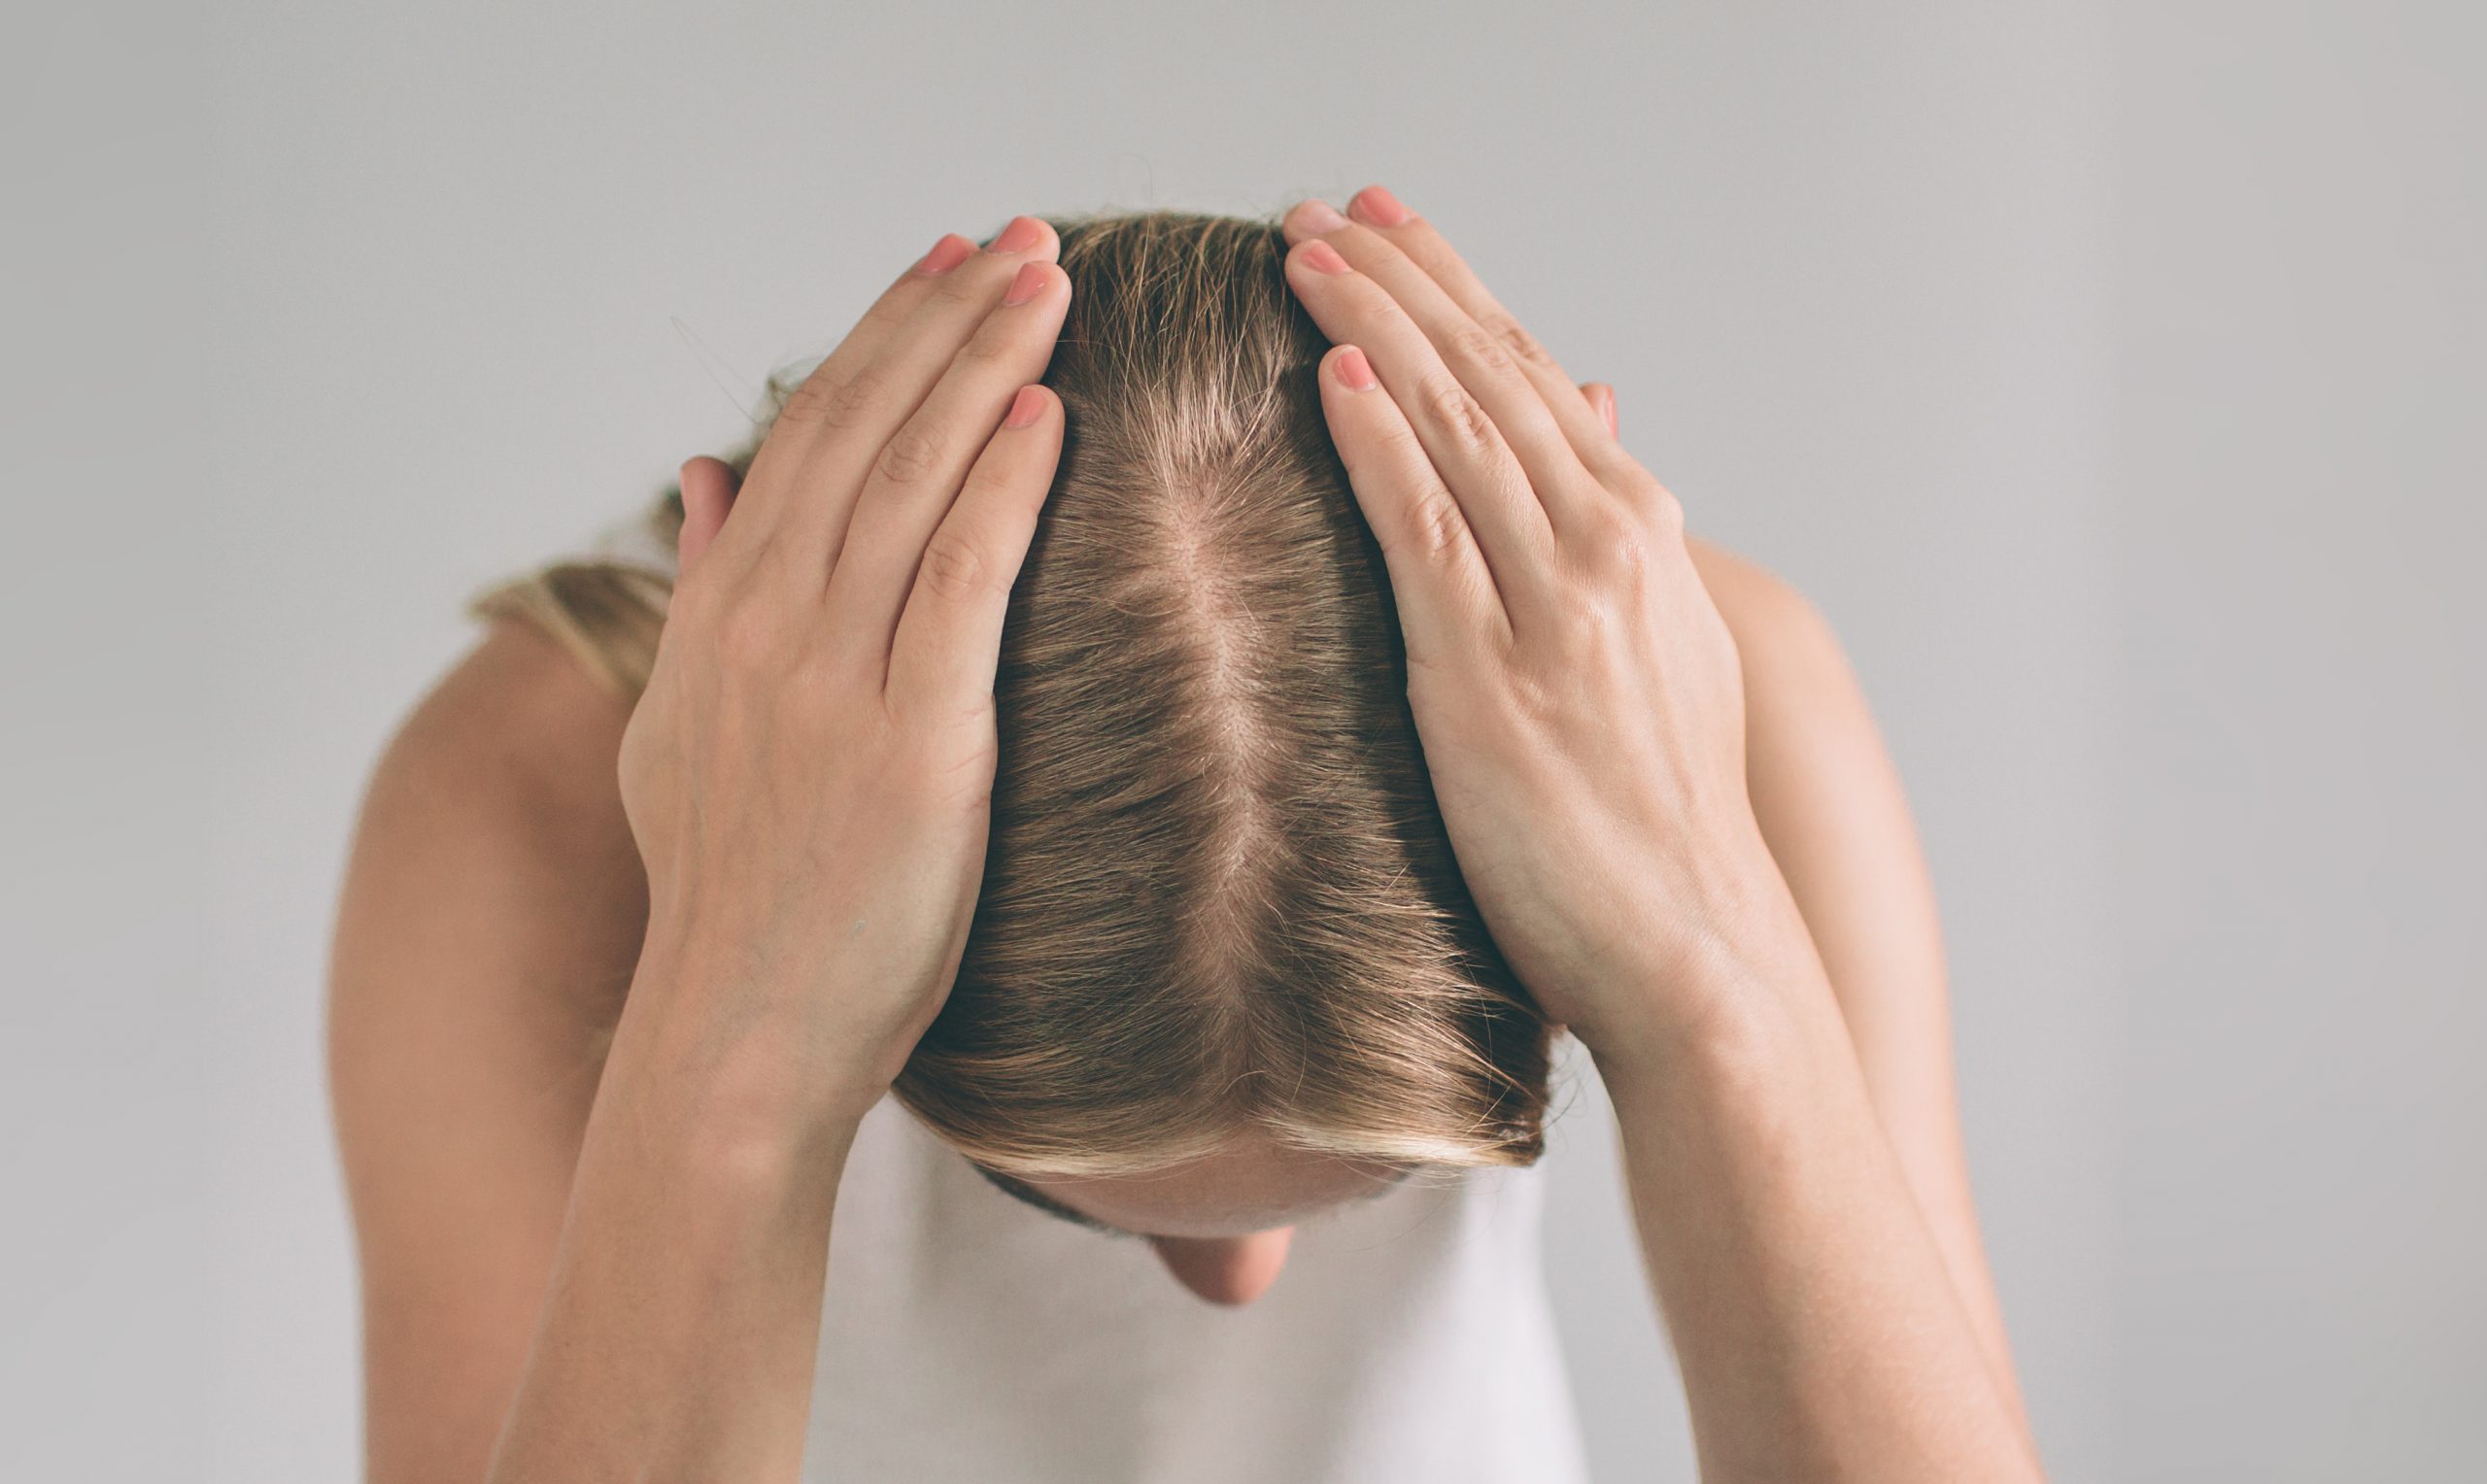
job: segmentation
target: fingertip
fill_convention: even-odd
[[[1061,244],[1058,230],[1044,218],[1023,214],[1011,219],[1001,231],[978,245],[979,251],[995,254],[1027,255],[1039,260],[1052,260],[1058,257]]]
[[[1017,430],[1033,426],[1045,416],[1055,399],[1050,390],[1039,384],[1030,384],[1019,388],[1002,424],[1006,428]]]
[[[1347,272],[1350,266],[1334,246],[1324,239],[1313,237],[1296,243],[1289,254],[1289,261],[1301,264],[1319,275],[1334,276]]]
[[[721,530],[734,498],[736,483],[732,466],[713,456],[701,455],[686,460],[677,471],[683,517],[677,535],[676,551],[678,568],[686,574],[696,566]]]
[[[1282,235],[1291,246],[1348,225],[1346,219],[1325,200],[1318,197],[1310,197],[1296,203],[1283,214],[1280,223]]]
[[[1014,308],[1027,304],[1049,292],[1055,280],[1066,278],[1064,271],[1048,260],[1032,259],[1021,266],[1014,275],[1001,302],[1005,308]]]
[[[1387,188],[1377,183],[1365,186],[1349,200],[1349,214],[1372,225],[1383,228],[1395,227],[1408,221],[1413,215]]]
[[[908,271],[908,276],[930,278],[945,274],[967,260],[976,250],[977,244],[957,232],[944,232],[934,245]]]
[[[687,513],[711,514],[719,521],[736,491],[738,481],[731,465],[712,455],[698,455],[685,461],[678,470],[678,484]]]
[[[1354,392],[1369,391],[1379,384],[1366,353],[1356,346],[1347,344],[1335,347],[1328,356],[1328,363],[1333,379],[1345,389]]]

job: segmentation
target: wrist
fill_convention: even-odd
[[[1632,1125],[1632,1114],[1659,1099],[1680,1115],[1685,1100],[1702,1103],[1782,1084],[1820,1047],[1823,1019],[1807,1008],[1809,1001],[1786,986],[1748,974],[1729,978],[1722,974],[1704,984],[1702,1007],[1689,1013],[1672,994],[1664,1006],[1642,1012],[1638,1002],[1628,1007],[1621,1027],[1584,1043],[1619,1116]],[[1836,1034],[1836,1007],[1825,995],[1820,1004],[1829,1009]]]
[[[1686,927],[1630,957],[1605,977],[1596,1025],[1572,1028],[1609,1081],[1663,1070],[1687,1059],[1713,1062],[1771,1056],[1791,1034],[1822,1027],[1825,1011],[1837,1025],[1838,1007],[1817,949],[1784,879],[1766,854],[1737,872],[1714,874],[1698,912],[1675,915]]]
[[[738,955],[703,950],[693,939],[653,930],[644,946],[607,1059],[599,1099],[616,1085],[657,1110],[687,1137],[757,1161],[843,1145],[888,1088],[888,1077],[820,1053],[823,1037],[764,1009],[777,997],[756,993],[745,981],[755,970]]]

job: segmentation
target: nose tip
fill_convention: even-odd
[[[1153,1240],[1163,1263],[1179,1281],[1203,1300],[1225,1307],[1240,1307],[1257,1299],[1273,1286],[1282,1268],[1292,1238],[1292,1227],[1270,1230],[1242,1237],[1195,1239],[1160,1237]]]

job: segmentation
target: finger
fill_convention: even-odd
[[[885,689],[888,706],[898,715],[961,716],[990,704],[1005,610],[1060,458],[1064,426],[1061,403],[1054,393],[1039,385],[1019,390],[1007,415],[964,480],[958,497],[927,542],[892,641]]]
[[[702,455],[684,462],[678,474],[684,520],[677,535],[677,576],[687,576],[699,562],[724,524],[735,497],[739,478],[724,460]]]
[[[1359,345],[1390,397],[1401,409],[1445,486],[1453,492],[1508,611],[1516,624],[1556,602],[1553,564],[1554,536],[1549,513],[1496,423],[1390,292],[1353,269],[1328,241],[1309,237],[1292,250],[1284,265],[1288,282],[1321,330],[1334,342]]]
[[[1325,419],[1360,507],[1382,550],[1411,668],[1444,665],[1479,650],[1484,639],[1510,639],[1510,624],[1474,532],[1401,408],[1381,388],[1365,352],[1353,345],[1337,345],[1323,357],[1317,379]]]
[[[975,251],[975,244],[958,233],[943,233],[927,253],[890,284],[839,343],[787,396],[787,401],[799,396],[827,402],[860,366],[868,364],[931,293],[938,281],[970,258]],[[771,496],[772,486],[765,479],[758,484],[758,495],[745,506],[745,519],[737,528],[754,547],[765,541],[785,501]],[[800,423],[786,423],[788,441],[796,438]],[[754,457],[753,471],[765,474],[760,458]]]
[[[895,281],[834,351],[816,366],[810,376],[831,387],[841,383],[879,353],[936,287],[937,281],[969,260],[978,249],[976,244],[959,233],[944,233],[925,254]]]
[[[1020,387],[1041,377],[1057,340],[1070,299],[1069,278],[1057,264],[1034,260],[1021,266],[1005,297],[967,343],[955,352],[923,403],[886,444],[859,496],[829,583],[830,630],[839,662],[886,663],[894,631],[928,540],[951,509],[971,465],[990,443]]]
[[[1606,425],[1610,437],[1619,436],[1617,400],[1615,391],[1610,385],[1599,383],[1582,384],[1581,390]]]
[[[1602,421],[1584,419],[1556,390],[1572,383],[1552,354],[1495,297],[1430,221],[1412,212],[1384,187],[1376,185],[1357,192],[1349,201],[1346,215],[1384,236],[1440,286],[1472,319],[1501,340],[1541,389],[1582,461],[1603,478],[1622,472],[1610,460],[1624,456],[1610,431],[1601,439]]]
[[[1379,231],[1339,217],[1325,202],[1305,201],[1287,215],[1284,229],[1298,244],[1316,236],[1337,250],[1349,263],[1386,290],[1428,338],[1447,365],[1484,409],[1516,455],[1556,529],[1565,528],[1581,504],[1602,496],[1550,407],[1549,394],[1522,367],[1502,337],[1486,331],[1425,272]],[[1581,411],[1576,391],[1565,378],[1555,395],[1576,415]]]
[[[831,357],[841,370],[816,370],[786,399],[745,480],[743,503],[772,502],[770,540],[787,540],[801,549],[788,555],[825,583],[864,480],[891,437],[916,410],[951,357],[1002,298],[1018,268],[1031,258],[1049,260],[1059,253],[1059,238],[1047,222],[1021,215],[984,248],[931,280],[931,287],[912,301],[902,320],[871,336],[869,354]]]

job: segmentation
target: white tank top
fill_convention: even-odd
[[[837,1194],[803,1477],[821,1484],[1584,1484],[1588,1477],[1541,1265],[1542,1168],[1492,1168],[1414,1177],[1377,1198],[1350,1203],[1299,1225],[1280,1276],[1262,1298],[1236,1309],[1207,1304],[1179,1284],[1145,1241],[1092,1232],[1022,1203],[994,1186],[887,1096],[863,1121]],[[673,576],[675,553],[647,521],[609,528],[587,556]]]

